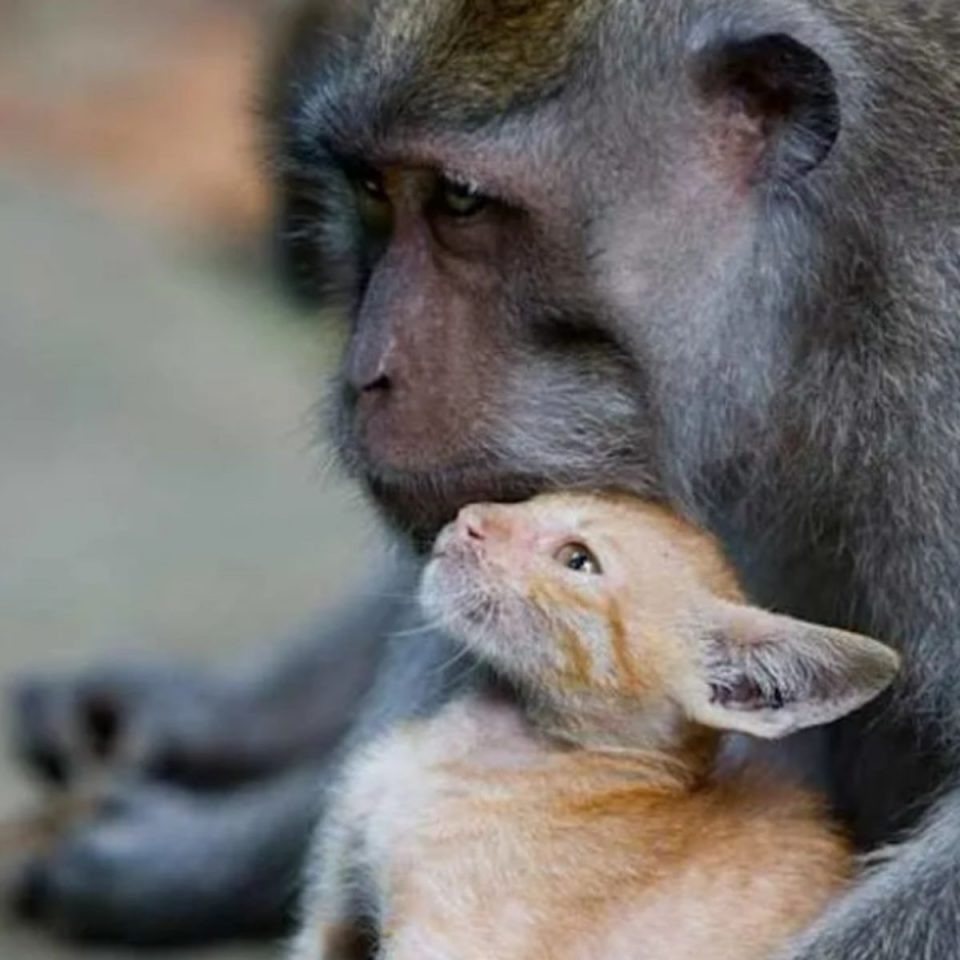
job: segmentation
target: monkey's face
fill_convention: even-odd
[[[603,4],[559,0],[446,3],[406,0],[377,6],[361,30],[309,57],[279,130],[283,181],[295,219],[288,236],[298,268],[312,277],[320,268],[343,295],[351,323],[337,396],[336,436],[344,459],[398,525],[425,542],[468,501],[520,499],[553,487],[612,487],[650,493],[669,485],[678,432],[702,442],[712,434],[698,419],[719,405],[753,415],[767,399],[780,331],[770,327],[751,270],[771,184],[782,181],[798,161],[797,129],[811,98],[800,88],[820,59],[788,38],[763,43],[699,40],[695,23],[685,26],[616,22]],[[663,46],[658,59],[622,56],[635,75],[626,80],[600,54],[625,38]],[[813,135],[802,142],[814,166]],[[738,373],[738,351],[751,376]]]
[[[458,177],[446,163],[443,171],[389,167],[350,185],[365,245],[383,224],[389,232],[376,259],[358,285],[357,307],[340,384],[338,430],[341,451],[396,521],[430,535],[462,505],[477,498],[521,499],[548,486],[612,484],[641,489],[648,480],[647,410],[643,373],[629,353],[597,320],[601,308],[586,299],[579,237],[567,233],[560,218],[548,226],[551,210],[542,214],[500,195],[489,182]]]
[[[593,299],[579,212],[571,208],[569,184],[561,183],[559,164],[549,175],[530,168],[521,156],[509,167],[499,156],[486,166],[467,140],[427,163],[381,162],[368,155],[341,173],[333,219],[344,232],[346,256],[339,262],[342,287],[352,293],[352,326],[338,387],[336,431],[344,460],[366,483],[393,520],[427,540],[466,503],[480,499],[521,500],[545,488],[615,484],[639,491],[649,483],[648,409],[643,370],[611,325],[603,323],[603,304]]]

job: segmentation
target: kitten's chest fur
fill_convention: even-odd
[[[805,794],[741,776],[722,785],[692,785],[672,763],[611,756],[550,744],[529,728],[513,706],[475,696],[450,706],[433,719],[413,724],[370,748],[348,775],[345,800],[357,817],[366,869],[375,882],[378,913],[389,960],[595,960],[683,960],[763,957],[817,914],[850,873],[847,847],[833,834],[815,802]]]

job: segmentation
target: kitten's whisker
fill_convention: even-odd
[[[444,626],[444,621],[439,619],[415,627],[391,632],[389,637],[400,639],[420,636],[442,630]]]
[[[434,671],[436,675],[446,674],[449,670],[470,657],[471,659],[468,670],[463,673],[460,679],[469,675],[471,671],[479,669],[480,665],[475,659],[472,659],[472,653],[471,649],[464,645],[452,656],[436,667]]]

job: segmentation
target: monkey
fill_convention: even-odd
[[[357,606],[327,620],[273,666],[231,671],[98,672],[33,681],[15,697],[15,730],[22,754],[57,772],[86,724],[92,694],[113,703],[119,742],[137,740],[134,768],[146,775],[126,806],[72,836],[29,872],[32,911],[59,928],[136,941],[223,935],[288,916],[309,832],[344,756],[398,722],[427,715],[491,679],[457,659],[449,637],[423,623],[407,600],[434,535],[468,502],[522,500],[551,489],[612,488],[664,502],[723,541],[751,597],[768,609],[886,639],[904,656],[895,690],[852,718],[785,744],[778,757],[824,787],[873,869],[789,948],[789,960],[952,958],[960,941],[960,795],[958,791],[960,522],[958,463],[960,262],[957,164],[960,24],[953,4],[879,0],[354,0],[343,17],[321,0],[305,0],[268,96],[267,140],[299,270],[312,268],[346,316],[347,342],[330,414],[345,469],[377,507],[394,547],[394,571]],[[213,798],[188,782],[217,767],[233,775]]]
[[[768,960],[775,948],[815,919],[850,882],[855,866],[849,845],[827,818],[817,797],[752,768],[720,764],[724,732],[773,739],[841,717],[874,698],[894,680],[899,660],[890,649],[868,638],[767,613],[749,605],[716,542],[662,508],[624,497],[554,494],[516,505],[472,505],[439,535],[419,592],[424,611],[522,693],[521,704],[485,692],[458,699],[437,713],[376,738],[350,761],[333,800],[317,865],[320,872],[291,955],[298,960],[357,960],[371,955],[364,939],[376,936],[381,960],[520,958],[644,960]]]
[[[64,834],[82,822],[95,811],[97,804],[93,799],[79,795],[54,795],[45,803],[17,817],[8,818],[0,823],[0,876],[15,873],[19,862],[25,857],[35,856],[51,849]]]

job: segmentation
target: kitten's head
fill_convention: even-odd
[[[520,505],[471,505],[440,536],[424,576],[421,598],[426,611],[487,662],[565,720],[570,729],[598,725],[626,737],[665,741],[688,722],[770,738],[829,721],[862,706],[891,683],[900,664],[895,652],[869,638],[772,614],[746,604],[732,571],[716,542],[663,508],[622,496],[577,494],[551,494]]]

